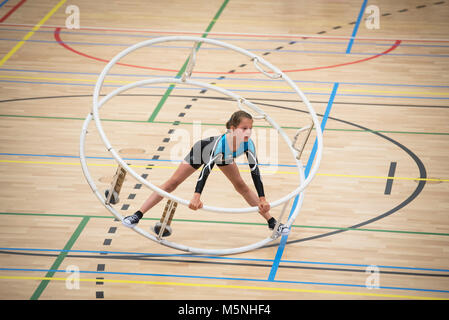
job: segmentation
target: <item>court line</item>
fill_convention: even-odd
[[[168,263],[174,265],[181,263],[195,265],[223,266],[236,267],[261,268],[271,268],[271,264],[256,262],[252,262],[251,259],[244,261],[231,260],[226,261],[215,259],[208,257],[193,257],[189,255],[168,256],[143,254],[145,255],[129,254],[125,254],[111,255],[108,251],[85,254],[68,253],[66,259],[82,259],[109,261],[133,261],[145,263],[147,268],[152,263]],[[350,273],[356,274],[367,273],[366,269],[358,268],[324,267],[317,264],[313,266],[307,266],[289,263],[279,266],[285,270],[306,270],[318,272],[324,272],[329,271],[349,274]],[[0,255],[32,257],[37,258],[39,257],[46,258],[56,257],[58,251],[54,250],[0,250]],[[449,279],[449,274],[429,272],[425,273],[383,270],[379,270],[379,275],[382,276],[386,275],[406,277],[415,276],[423,278],[443,278]],[[49,251],[53,253],[39,253]]]
[[[367,0],[364,0],[360,9],[358,17],[354,26],[354,28],[351,36],[346,50],[346,54],[347,54],[351,53],[352,45],[353,47],[354,40],[358,31],[361,20],[363,17],[365,11],[366,3],[367,5]]]
[[[106,38],[116,38],[120,39],[129,38],[152,39],[160,37],[160,35],[156,35],[152,36],[133,33],[85,32],[80,31],[82,28],[75,31],[66,29],[64,26],[54,26],[50,28],[53,30],[41,30],[46,27],[42,26],[42,29],[36,33],[47,34],[54,33],[54,29],[60,29],[60,33],[68,36],[75,35],[79,36],[84,35],[89,36],[93,38],[97,37]],[[323,37],[323,40],[304,37],[296,39],[294,44],[303,44],[320,45],[324,44],[328,45],[347,46],[347,41],[344,39],[332,39]],[[254,42],[261,43],[270,43],[287,44],[292,41],[289,39],[280,39],[276,38],[270,39],[253,38],[253,39],[246,37],[244,38],[214,37],[214,39],[232,42],[242,42],[249,43]],[[394,42],[397,38],[393,39],[384,39],[383,43],[378,42],[378,40],[374,40],[371,42],[361,41],[357,44],[361,46],[391,46],[391,42]],[[404,47],[419,48],[447,48],[449,45],[443,44],[415,44],[403,44]],[[70,43],[100,45],[110,45],[115,46],[126,45],[126,43],[120,42],[115,43],[109,42],[93,42],[69,41]],[[21,32],[23,33],[27,31],[26,29],[10,28],[2,26],[9,26],[6,24],[0,24],[0,31]],[[30,41],[42,42],[55,43],[48,40],[31,40]],[[174,47],[176,46],[164,45],[156,45],[154,46],[163,48],[168,47]],[[179,45],[178,48],[192,48]],[[214,50],[224,50],[220,48],[211,49]],[[276,51],[276,49],[267,49],[265,50]],[[13,40],[10,38],[6,38],[3,40]],[[402,41],[406,41],[408,40],[398,39]],[[342,54],[346,53],[338,52]]]
[[[32,30],[25,35],[20,42],[15,45],[0,61],[0,66],[1,66],[7,62],[15,52],[17,52],[26,42],[31,36],[33,36],[36,31],[57,11],[67,0],[62,0],[54,6],[32,29]]]
[[[353,129],[347,129],[327,128],[328,131],[350,132],[377,133],[384,133],[407,134],[435,135],[449,135],[449,133],[437,132],[422,132],[382,130],[375,130]],[[35,119],[65,120],[80,120],[84,121],[84,118],[71,117],[55,116],[40,116],[26,115],[4,114],[0,114],[0,117],[22,118]],[[109,122],[137,123],[149,123],[145,120],[119,119],[102,119],[102,121]],[[18,99],[4,100],[0,102],[12,102],[17,101],[36,100],[42,98],[20,98]],[[211,123],[201,123],[201,125],[208,126],[214,126],[221,127],[223,124]],[[263,125],[255,125],[252,127],[259,128],[272,128],[271,126]],[[287,130],[290,129],[294,129],[298,130],[299,127],[282,126],[280,127]],[[164,124],[171,124],[174,122],[164,121],[156,121],[153,123]],[[195,123],[186,121],[188,122],[179,122],[179,125],[192,125]],[[42,99],[59,98],[57,97],[43,97]],[[335,102],[335,104],[344,104],[346,103],[341,103]],[[66,96],[69,97],[81,97],[79,96]],[[90,95],[86,95],[83,97],[90,97]],[[40,154],[35,156],[41,156]],[[149,159],[155,161],[155,159]]]
[[[383,130],[370,130],[365,128],[357,129],[335,129],[329,128],[326,130],[356,132],[381,133],[423,134],[436,135],[448,135],[449,133],[416,132]],[[353,105],[358,105],[395,107],[438,108],[449,108],[449,106],[427,105],[420,105],[382,104],[368,103],[334,102],[334,104]],[[89,98],[93,95],[87,94],[82,94],[80,95],[67,95],[51,96],[35,97],[19,98],[0,100],[0,103],[21,101],[45,99],[74,98]],[[57,119],[84,120],[84,118],[66,117],[43,116],[3,114],[0,114],[0,117],[32,118],[39,119]],[[297,103],[302,101],[287,99],[273,99],[251,98],[248,100],[267,101],[292,102]],[[139,123],[147,123],[147,121],[140,120],[108,119],[101,119],[105,121]],[[277,106],[259,102],[259,104],[271,107],[277,107],[282,109],[292,110],[301,112],[301,110]],[[161,96],[156,94],[123,94],[122,96]],[[172,95],[172,97],[183,98],[198,98],[198,96],[184,95]],[[231,100],[221,97],[214,97],[200,97],[203,99],[213,99],[227,101]],[[222,126],[222,124],[212,123],[202,123],[202,125],[211,126]],[[179,124],[186,125],[192,125],[194,122],[184,122],[180,121]],[[299,129],[298,127],[282,126],[283,129]],[[155,123],[172,124],[172,122],[164,121],[155,121]],[[258,128],[271,128],[271,126],[255,125]],[[323,101],[310,101],[313,103],[328,103]]]
[[[351,94],[339,93],[338,96],[347,97],[359,97],[382,98],[412,99],[446,100],[449,100],[449,97],[417,96],[396,96],[388,95],[356,94]],[[0,80],[0,82],[13,83],[35,84],[52,85],[82,86],[94,87],[96,84],[78,83],[50,82],[40,81],[33,81],[11,80]],[[257,90],[246,90],[236,89],[232,91],[239,92],[264,93],[272,93],[293,94],[297,94],[292,91],[279,91]],[[329,93],[311,92],[305,92],[305,94],[314,95],[327,96],[331,95]],[[139,88],[167,89],[167,86],[142,86]],[[177,90],[183,90],[192,91],[199,90],[196,88],[191,88],[177,87]],[[119,85],[107,84],[103,87],[120,87]]]
[[[340,85],[349,85],[372,86],[380,86],[407,87],[414,87],[437,88],[449,88],[449,86],[443,85],[423,85],[415,84],[393,83],[379,83],[371,82],[373,83],[363,82],[340,82]],[[64,71],[45,70],[33,69],[22,69],[0,68],[0,71],[22,72],[29,73],[39,73],[62,74],[87,75],[92,75],[96,77],[98,76],[98,73],[86,72]],[[232,77],[228,76],[225,80],[236,81],[243,81],[266,82],[275,82],[283,83],[283,80],[269,79],[256,79],[236,77]],[[110,76],[122,76],[127,77],[148,78],[155,77],[153,78],[165,77],[161,75],[144,75],[124,73],[111,73]],[[328,84],[333,84],[333,82],[328,81],[306,80],[292,80],[293,82],[298,83]],[[191,79],[196,79],[217,80],[217,77],[197,76],[192,76]],[[297,102],[298,100],[293,101]]]
[[[446,100],[449,100],[449,97],[417,96],[409,96],[375,95],[370,94],[366,95],[362,94],[351,94],[339,93],[338,96],[347,97],[359,97],[382,98],[412,99]],[[95,87],[95,84],[79,83],[50,82],[40,81],[33,81],[11,80],[0,80],[0,82],[13,83],[53,85],[81,86]],[[257,90],[246,90],[236,89],[232,91],[239,92],[264,93],[272,93],[293,94],[297,94],[292,91],[279,91]],[[304,92],[305,94],[312,95],[329,96],[329,93],[311,92]],[[142,86],[138,88],[167,89],[167,86]],[[199,90],[196,88],[191,88],[177,87],[177,90],[183,90],[192,91]],[[120,87],[119,85],[107,84],[103,87]]]
[[[64,249],[60,253],[50,268],[45,277],[40,280],[42,280],[39,285],[31,296],[30,300],[38,300],[41,295],[45,289],[55,273],[53,270],[59,268],[62,262],[67,255],[67,250],[70,250],[87,224],[90,218],[88,217],[84,217],[64,247]]]
[[[285,54],[293,53],[296,54],[300,53],[313,54],[342,55],[347,55],[347,53],[335,51],[313,50],[304,50],[284,49],[282,50],[258,48],[246,48],[246,50],[253,52],[268,52],[273,53],[273,52]],[[68,45],[102,46],[130,47],[133,44],[121,43],[88,42],[74,41],[65,41],[64,43]],[[408,57],[421,57],[444,58],[449,58],[448,54],[402,53],[388,53],[389,56]],[[190,47],[185,46],[155,45],[152,48],[165,49],[189,49]],[[60,42],[54,40],[26,40],[26,42],[33,43],[52,44]],[[351,52],[349,55],[368,56],[372,56],[378,54],[371,52]],[[211,51],[224,51],[227,49],[221,48],[205,48],[202,50]],[[7,38],[0,38],[0,41],[17,41],[17,39]],[[401,44],[401,46],[406,46],[408,45]],[[432,46],[436,48],[441,46]],[[369,44],[361,44],[365,46]],[[295,42],[299,44],[299,41]]]
[[[414,231],[401,230],[379,229],[356,228],[344,227],[323,226],[319,226],[297,225],[293,224],[292,227],[298,228],[311,229],[323,229],[332,230],[351,231],[374,232],[395,233],[404,234],[421,235],[444,236],[449,236],[449,233],[424,232]],[[71,214],[58,214],[26,213],[0,212],[0,215],[14,215],[21,216],[19,215],[30,216],[41,216],[50,217],[54,216],[59,217],[86,217],[104,219],[110,219],[110,216],[95,216],[91,215]],[[184,219],[175,218],[173,221],[199,223],[222,224],[241,225],[245,225],[262,226],[266,227],[265,223],[244,222],[234,221],[205,220]],[[156,221],[160,220],[157,218],[145,218],[144,216],[143,220]]]
[[[247,50],[257,52],[299,53],[309,53],[335,55],[348,55],[344,52],[336,51],[312,50],[279,49],[263,48],[247,48]],[[122,43],[91,42],[73,41],[65,41],[63,42],[68,45],[101,46],[128,47],[132,44]],[[413,53],[390,53],[387,54],[391,56],[408,57],[428,57],[445,58],[449,57],[449,54]],[[420,48],[447,48],[449,45],[437,45],[415,44],[407,44],[401,43],[401,47]],[[58,30],[58,34],[55,38],[55,40],[26,40],[27,42],[52,44],[59,43],[60,33],[70,35],[73,33],[61,32]],[[295,43],[303,43],[311,46],[319,44],[334,45],[340,45],[344,44],[339,42],[319,41],[295,41]],[[169,48],[174,49],[187,49],[191,48],[186,46],[162,45],[154,45],[153,48],[165,49]],[[367,43],[359,43],[358,46],[372,46],[376,47],[383,46],[391,46],[391,44]],[[370,56],[378,54],[374,52],[351,52],[349,55]],[[265,41],[280,42],[275,40],[250,40],[234,39],[218,38],[225,41]],[[227,50],[222,48],[205,48],[204,50],[222,51]],[[0,41],[17,41],[17,39],[11,38],[0,38]],[[21,32],[21,30],[7,29],[0,28],[0,30],[9,31],[17,31]],[[134,37],[141,37],[148,40],[148,37],[134,35]],[[78,31],[77,36],[84,34],[93,35],[88,33],[79,33]],[[51,31],[36,31],[41,32],[49,33]],[[98,34],[104,36],[109,36],[106,34]],[[290,44],[287,40],[284,42]],[[133,34],[128,36],[133,37]],[[125,35],[118,35],[122,37]]]
[[[269,274],[268,278],[269,282],[274,280],[286,245],[287,244],[288,234],[286,235],[282,235],[280,243],[277,250],[276,257]],[[333,86],[332,92],[330,97],[326,108],[325,113],[321,122],[321,129],[323,133],[325,129],[334,100],[338,90],[339,84],[338,82],[335,82]],[[318,146],[318,142],[316,138],[304,172],[305,178],[307,178],[310,172],[313,163],[315,159]],[[288,218],[289,220],[296,207],[299,199],[299,195],[296,195]]]
[[[309,293],[331,294],[338,295],[360,296],[364,296],[384,298],[405,299],[428,300],[449,300],[446,298],[400,295],[384,294],[342,291],[318,290],[274,287],[248,286],[211,284],[193,283],[169,282],[134,280],[104,279],[100,282],[109,283],[134,284],[144,284],[149,285],[185,287],[216,288],[247,290],[269,291],[284,292]],[[0,279],[13,280],[26,280],[57,281],[67,281],[67,278],[41,277],[11,276],[0,276]],[[80,278],[76,280],[83,282],[98,282],[98,279]]]
[[[337,177],[346,178],[374,179],[389,180],[406,180],[411,181],[442,182],[449,182],[449,179],[427,178],[399,177],[378,176],[360,175],[338,174],[334,174],[316,173],[317,176]],[[61,162],[39,161],[15,160],[10,160],[0,159],[0,163],[28,164],[49,165],[76,166],[80,166],[81,164],[77,162]],[[132,168],[141,168],[164,169],[170,169],[175,170],[177,166],[136,165],[128,165]],[[291,171],[283,171],[275,170],[277,171],[262,170],[262,173],[279,174],[288,174],[297,175],[299,172]],[[95,163],[88,163],[88,166],[105,167],[117,167],[116,163],[105,164]],[[240,172],[250,172],[250,169],[239,169]],[[218,169],[214,169],[211,171],[221,171]],[[151,161],[154,159],[150,159],[147,161]]]
[[[288,280],[277,280],[271,281],[263,279],[249,278],[214,276],[189,275],[179,274],[167,274],[151,273],[131,272],[101,271],[93,271],[81,270],[78,272],[85,274],[107,274],[135,276],[164,277],[209,280],[223,280],[244,281],[255,282],[270,283],[293,284],[315,285],[326,286],[334,286],[360,288],[366,288],[366,285],[356,284],[335,283],[321,282],[302,281]],[[405,287],[379,286],[379,289],[411,291],[427,292],[444,293],[449,293],[449,290],[413,288]],[[0,268],[0,271],[13,271],[36,272],[66,272],[65,270],[29,268]]]
[[[133,38],[150,39],[160,37],[156,35],[152,36],[135,34],[114,33],[114,34],[103,32],[104,33],[82,32],[78,30],[74,32],[70,30],[64,31],[64,26],[55,26],[50,30],[40,30],[36,33],[46,33],[44,34],[54,33],[54,29],[61,29],[60,33],[66,35],[84,35],[93,37],[97,37],[99,36],[103,38],[110,37],[118,37],[122,38],[126,37]],[[288,39],[264,39],[256,38],[252,39],[246,38],[237,38],[215,37],[213,38],[217,40],[240,42],[263,42],[267,43],[271,42],[288,44],[286,43],[292,42]],[[333,40],[325,38],[322,40],[317,40],[310,38],[303,38],[295,40],[295,43],[311,44],[312,45],[319,44],[347,46],[347,41]],[[402,44],[400,46],[417,48],[422,47],[426,48],[430,47],[437,48],[447,48],[449,45],[435,44]],[[372,42],[364,42],[356,43],[360,46],[390,46],[392,43],[379,43],[374,41]],[[1,26],[6,24],[0,24],[0,31],[22,32],[26,32],[26,30],[20,29],[2,28]],[[75,41],[79,44],[97,44],[94,42],[85,42]],[[105,45],[121,45],[118,43],[101,43]],[[47,40],[40,40],[43,42],[51,42]],[[393,41],[397,39],[390,39],[386,41]],[[214,50],[222,50],[220,47]],[[270,51],[274,49],[266,49]],[[40,41],[38,40],[30,40],[33,41]],[[71,41],[70,41],[70,43],[76,43]]]
[[[395,94],[418,94],[439,95],[444,95],[442,96],[449,95],[449,92],[432,92],[412,91],[408,91],[386,90],[377,90],[355,89],[339,89],[339,92],[357,92],[376,93],[380,93],[384,94],[388,93]],[[256,88],[277,89],[292,89],[288,86],[285,86],[251,85],[225,84],[215,84],[220,87],[242,88],[240,87],[247,88]],[[311,90],[324,91],[328,92],[332,90],[328,88],[312,87],[302,87],[301,90]]]
[[[208,32],[208,35],[252,37],[257,38],[276,37],[284,39],[292,39],[296,38],[298,39],[311,38],[341,40],[350,40],[350,37],[338,36],[323,36],[315,34],[275,34],[253,33],[248,33]],[[200,35],[205,31],[167,30],[147,29],[118,28],[110,27],[82,26],[79,30],[116,32],[126,32],[147,33],[189,35],[195,34]],[[449,39],[438,39],[424,38],[420,39],[416,38],[402,38],[401,41],[420,42],[449,42]],[[364,37],[357,37],[357,41],[394,41],[398,38],[386,38]],[[28,24],[2,24],[3,26],[16,27],[31,27],[34,25]],[[53,29],[58,28],[69,30],[63,25],[46,25],[41,28]]]
[[[359,92],[366,93],[399,94],[419,94],[426,95],[445,96],[449,96],[449,92],[436,92],[414,91],[381,90],[352,89],[340,89],[339,92]],[[26,76],[8,75],[0,75],[0,78],[7,79],[15,79],[36,80],[59,81],[86,82],[95,84],[98,80],[94,79],[65,78],[45,77]],[[292,88],[288,86],[262,85],[224,84],[214,84],[218,87],[231,88],[250,88],[273,89],[284,89],[288,90]],[[330,89],[322,87],[302,87],[301,90],[308,90],[323,91],[329,94]],[[135,81],[123,80],[104,80],[104,83],[129,84]],[[293,93],[295,91],[290,91]]]
[[[171,258],[169,257],[179,258],[219,260],[239,261],[254,262],[273,262],[273,259],[249,258],[240,258],[228,256],[217,256],[197,255],[188,253],[180,254],[169,254],[159,253],[137,252],[112,251],[102,250],[71,250],[51,249],[29,248],[0,248],[0,251],[19,251],[42,252],[67,252],[68,254],[72,253],[91,253],[103,255],[107,254],[108,255],[112,254],[134,256],[142,256],[152,258]],[[408,270],[419,271],[442,272],[449,272],[449,269],[422,268],[416,267],[410,267],[392,266],[372,264],[368,265],[366,264],[344,263],[307,261],[295,260],[282,260],[282,262],[293,264],[318,265],[336,266],[345,267],[353,267],[366,268],[372,265],[376,265],[380,269]],[[421,275],[431,275],[434,273],[428,273],[426,274],[422,273]],[[381,271],[379,272],[388,274],[388,271]],[[93,258],[97,258],[97,256],[88,256]],[[89,218],[94,218],[96,217],[89,216]],[[107,217],[98,217],[102,219]],[[344,269],[335,269],[338,270],[346,270]],[[411,275],[417,275],[415,273]],[[154,218],[153,220],[158,220]],[[366,271],[361,269],[359,270]]]

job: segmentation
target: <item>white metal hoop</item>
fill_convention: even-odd
[[[187,206],[189,202],[161,189],[144,179],[128,166],[113,148],[102,128],[99,110],[105,103],[115,96],[127,90],[150,84],[163,83],[187,84],[213,90],[223,94],[235,100],[240,104],[242,102],[254,111],[256,115],[260,115],[277,130],[287,144],[295,160],[299,174],[299,186],[294,190],[282,198],[270,203],[271,208],[277,207],[299,194],[299,200],[287,223],[287,227],[290,227],[299,212],[304,196],[304,190],[316,175],[322,156],[322,135],[320,123],[313,108],[307,98],[291,79],[280,70],[263,59],[244,49],[217,40],[205,38],[182,36],[165,37],[148,40],[138,43],[124,50],[114,57],[106,66],[98,78],[94,91],[92,112],[87,116],[83,126],[80,138],[80,159],[84,175],[92,190],[103,205],[120,221],[124,218],[110,205],[105,203],[104,197],[98,190],[89,172],[85,155],[85,142],[88,126],[92,119],[94,120],[98,131],[105,146],[117,162],[121,166],[137,180],[162,196]],[[262,110],[255,105],[230,91],[219,87],[185,78],[181,79],[175,78],[162,78],[142,80],[117,88],[99,101],[100,92],[107,74],[112,67],[122,58],[137,49],[159,43],[170,41],[193,41],[199,43],[204,42],[234,50],[260,62],[272,70],[275,74],[279,74],[302,99],[306,105],[315,127],[318,146],[314,163],[306,180],[302,164],[296,156],[297,152],[292,146],[292,142],[279,125]],[[232,254],[251,250],[261,247],[274,239],[270,237],[256,243],[242,247],[223,250],[194,248],[181,245],[163,239],[159,240],[151,234],[137,227],[132,228],[138,233],[154,241],[176,249],[201,254]],[[236,208],[224,208],[204,205],[202,209],[214,212],[241,213],[258,211],[258,207]]]

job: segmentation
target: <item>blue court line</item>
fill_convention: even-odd
[[[285,249],[285,247],[287,243],[288,235],[282,235],[281,238],[275,258],[274,258],[272,266],[268,277],[268,281],[274,281],[278,269],[281,262],[283,253]],[[292,206],[291,210],[289,214],[289,218],[296,208],[296,207],[298,203],[299,196],[298,195],[294,198],[294,202]]]
[[[271,49],[264,49],[246,48],[246,50],[253,52],[267,52],[290,53],[322,54],[335,55],[348,55],[348,53],[337,51],[309,50],[299,50],[285,49],[281,50]],[[129,47],[134,44],[128,44],[124,43],[120,44],[110,43],[78,42],[70,41],[64,42],[69,45],[73,45],[100,46],[104,46]],[[428,57],[445,58],[449,57],[449,54],[425,54],[403,53],[387,53],[382,55],[395,56],[418,57]],[[186,46],[170,46],[154,45],[153,48],[164,49],[188,49],[192,47]],[[41,43],[56,44],[59,42],[52,40],[39,40],[29,39],[24,42],[35,43]],[[350,55],[371,56],[378,55],[378,52],[351,52]],[[211,48],[205,47],[204,50],[224,51],[229,49],[223,48]],[[9,41],[16,42],[20,40],[18,39],[0,38],[0,41]]]
[[[0,250],[9,251],[55,252],[76,253],[114,254],[123,255],[134,255],[154,257],[172,257],[195,258],[204,259],[225,260],[240,261],[263,262],[273,262],[273,259],[247,258],[241,258],[226,256],[212,256],[188,254],[168,254],[158,253],[136,252],[96,250],[82,250],[70,249],[72,250],[56,249],[20,248],[2,247]],[[303,261],[299,260],[280,260],[285,263],[306,264],[339,266],[346,266],[367,268],[368,267],[374,265],[380,269],[390,269],[409,270],[420,271],[443,272],[449,272],[449,269],[438,269],[430,268],[410,267],[394,266],[371,264],[370,265],[364,264],[343,263],[329,262]]]
[[[387,98],[410,99],[418,99],[441,100],[449,100],[449,97],[438,97],[416,96],[406,96],[384,95],[375,95],[353,94],[349,94],[339,93],[338,96],[364,97],[381,98]],[[73,83],[54,82],[40,81],[30,81],[8,80],[0,80],[0,82],[11,83],[35,84],[54,85],[81,86],[95,87],[95,84]],[[297,93],[293,91],[285,91],[263,90],[252,90],[234,89],[231,91],[238,92],[265,93],[277,93],[297,95]],[[304,94],[312,95],[327,96],[331,95],[328,93],[314,92],[304,91]],[[167,86],[142,86],[138,88],[163,89],[167,89]],[[190,88],[178,87],[174,90],[191,90],[198,91],[198,88]],[[119,85],[109,85],[106,84],[102,87],[122,87]]]
[[[281,241],[269,275],[268,280],[272,281],[274,280],[282,257],[288,237],[288,235],[282,235]],[[331,95],[324,115],[321,124],[321,130],[324,132],[327,121],[339,86],[339,82],[335,82],[333,87]],[[309,174],[316,155],[317,149],[317,141],[316,139],[313,148],[308,160],[305,171],[305,177],[307,178]],[[299,198],[299,194],[295,197],[295,201],[290,212],[289,218],[290,218],[296,207]]]
[[[409,87],[443,88],[449,88],[449,85],[418,85],[414,84],[382,83],[351,82],[338,82],[342,85],[352,85],[375,86]],[[89,75],[98,76],[98,73],[63,71],[44,70],[30,69],[28,70],[20,69],[0,68],[0,71],[22,72],[37,73],[64,74],[85,75]],[[226,80],[237,81],[244,81],[267,82],[277,82],[281,83],[285,82],[284,80],[268,79],[235,78],[230,77],[226,75]],[[115,73],[110,73],[109,76],[118,76],[144,78],[162,78],[166,76],[160,75],[141,75],[137,74]],[[330,81],[297,80],[293,80],[293,82],[297,83],[330,84],[335,83]],[[191,79],[215,80],[218,78],[216,77],[195,76]]]
[[[245,38],[214,37],[214,39],[223,41],[250,42],[265,42],[288,43],[292,41],[296,43],[316,44],[339,45],[347,45],[347,39],[323,40],[316,40],[320,38],[311,37],[305,40],[300,39],[305,36],[300,36],[295,40],[293,39],[277,38],[274,34],[273,39]],[[161,36],[142,35],[121,33],[109,34],[111,33],[85,32],[77,31],[73,32],[61,30],[59,34],[74,35],[100,36],[103,37],[125,37],[136,38],[153,39]],[[368,42],[368,40],[358,41],[357,45],[364,46],[362,45],[373,46],[391,46],[392,42],[386,43]],[[401,44],[401,47],[408,47],[406,46],[415,47],[449,47],[449,45],[414,44]],[[0,28],[0,31],[28,32],[32,29],[22,29]],[[36,31],[36,33],[49,33],[53,34],[55,30],[43,30],[41,29]],[[389,41],[402,40],[400,39],[380,39],[378,40],[374,39],[371,41]]]
[[[85,274],[123,275],[134,276],[164,277],[175,278],[218,280],[246,281],[257,282],[283,283],[296,284],[314,285],[329,286],[354,287],[366,289],[366,285],[337,283],[316,282],[285,280],[275,280],[271,281],[263,279],[228,277],[199,276],[176,274],[141,273],[135,272],[124,272],[102,271],[89,271],[81,270],[79,272]],[[396,290],[416,291],[423,292],[428,292],[449,293],[449,290],[415,288],[401,287],[379,286],[379,289]],[[37,272],[42,272],[67,273],[66,270],[43,269],[17,268],[0,268],[0,271],[14,271]]]
[[[346,54],[347,54],[351,53],[351,51],[354,41],[355,38],[361,21],[362,20],[365,9],[367,2],[367,0],[364,0],[361,8],[355,25],[352,33],[351,38],[349,42],[346,50]]]

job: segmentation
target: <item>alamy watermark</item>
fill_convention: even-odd
[[[76,290],[80,289],[80,274],[79,267],[75,265],[70,265],[66,268],[66,272],[68,275],[66,278],[65,284],[67,289],[70,290]]]
[[[371,265],[366,268],[365,273],[369,274],[365,281],[365,284],[366,288],[371,289],[379,289],[380,285],[380,281],[379,268],[375,265]]]
[[[380,10],[378,6],[374,5],[369,5],[365,10],[365,14],[368,14],[368,17],[365,18],[365,25],[367,29],[372,30],[376,29],[380,29]]]
[[[65,13],[69,15],[66,19],[65,24],[67,29],[80,29],[80,10],[78,6],[74,5],[70,5],[66,7]]]
[[[213,128],[202,125],[202,121],[194,121],[192,125],[192,131],[178,127],[171,135],[170,140],[176,143],[170,148],[170,159],[174,164],[187,155],[194,144],[199,141],[208,137],[219,136],[223,134],[218,128],[214,127]],[[279,161],[279,135],[276,129],[270,128],[253,128],[250,137],[256,147],[256,153],[259,163],[269,166],[269,170],[264,171],[265,175],[273,174],[277,172]],[[209,154],[202,154],[203,160],[208,158]]]

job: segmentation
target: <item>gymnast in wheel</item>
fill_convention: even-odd
[[[255,150],[254,142],[250,139],[252,130],[253,120],[251,115],[244,111],[235,111],[226,124],[227,131],[224,135],[210,137],[196,142],[188,154],[170,178],[159,187],[166,192],[172,192],[183,182],[198,169],[203,166],[196,184],[195,191],[189,205],[189,209],[196,210],[202,208],[203,204],[200,198],[208,177],[214,166],[216,164],[230,181],[236,190],[246,201],[251,206],[258,206],[260,215],[267,221],[269,229],[273,230],[277,222],[275,218],[270,215],[270,205],[266,200]],[[141,208],[132,215],[128,216],[123,219],[123,224],[128,227],[132,227],[138,224],[143,215],[163,199],[163,197],[154,191],[142,205]],[[249,165],[252,178],[257,194],[251,189],[242,178],[234,159],[244,153],[246,155]],[[278,229],[280,231],[285,227],[280,223]]]

